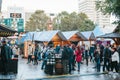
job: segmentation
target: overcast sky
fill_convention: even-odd
[[[44,10],[46,12],[53,13],[57,13],[62,11],[73,12],[73,11],[78,12],[78,0],[3,0],[2,7],[2,11],[7,10],[7,7],[10,6],[25,7],[23,8],[27,11],[34,11],[39,9],[40,10]]]

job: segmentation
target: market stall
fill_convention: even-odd
[[[18,58],[16,57],[14,57],[10,59],[7,65],[9,66],[6,67],[8,72],[10,72],[17,73],[18,67]],[[14,35],[16,31],[9,28],[4,25],[1,25],[0,23],[0,37],[6,37]],[[2,70],[3,68],[2,69],[3,65],[1,59],[0,62],[0,73],[1,73],[4,71]]]
[[[106,38],[113,39],[115,43],[116,46],[120,45],[120,33],[110,33],[96,37],[99,38]]]
[[[14,35],[16,31],[11,29],[11,28],[4,26],[6,25],[1,25],[0,23],[0,37],[6,37]]]
[[[96,38],[93,32],[91,31],[86,31],[85,32],[81,32],[87,39],[88,40],[82,42],[84,43],[89,42],[89,45],[94,44],[96,39]]]
[[[64,44],[62,42],[66,40],[66,39],[62,33],[60,32],[62,31],[56,30],[54,31],[49,31],[35,32],[30,32],[26,33],[26,36],[22,37],[20,41],[19,42],[21,43],[19,44],[24,43],[24,57],[27,57],[28,55],[28,45],[31,44],[34,46],[34,43],[39,42],[37,43],[41,42],[40,43],[42,42],[45,46],[49,45],[53,45],[55,48],[57,44],[58,46],[58,44],[62,46]]]
[[[34,41],[39,41],[49,44],[49,42],[52,42],[55,48],[57,44],[58,46],[58,44],[62,46],[64,44],[62,42],[67,40],[63,34],[60,32],[62,31],[56,30],[52,31],[44,31],[39,34],[39,36],[34,35],[36,36],[34,36]]]
[[[84,41],[88,39],[78,31],[65,31],[67,32],[62,32],[65,37],[66,37],[67,41],[62,42],[65,44],[63,45],[65,45],[69,43],[69,44],[73,44],[72,43],[76,45],[77,45],[79,41]]]

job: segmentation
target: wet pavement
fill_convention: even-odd
[[[0,74],[0,79],[4,79],[19,80],[89,80],[87,79],[92,80],[120,80],[120,74],[116,73],[112,73],[106,74],[103,73],[101,69],[101,72],[96,72],[96,70],[92,67],[96,66],[92,63],[90,61],[88,66],[85,65],[85,61],[82,65],[81,63],[81,68],[80,72],[76,71],[78,70],[72,71],[72,74],[60,75],[49,75],[44,73],[44,70],[41,70],[41,65],[42,61],[41,63],[40,60],[38,65],[33,65],[32,63],[28,64],[27,63],[27,59],[23,59],[20,57],[19,56],[18,67],[18,72],[17,74],[11,73],[7,74],[9,75],[4,75]]]

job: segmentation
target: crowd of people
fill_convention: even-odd
[[[70,45],[66,45],[61,47],[60,45],[56,46],[55,48],[52,46],[45,46],[39,47],[41,46],[36,45],[34,53],[34,59],[33,59],[35,63],[33,64],[38,64],[37,60],[43,61],[42,62],[42,64],[41,69],[45,69],[45,65],[47,64],[47,60],[50,56],[51,55],[55,57],[53,58],[57,57],[54,55],[57,54],[61,55],[61,59],[63,67],[63,72],[66,73],[71,73],[71,71],[78,70],[76,71],[80,72],[80,65],[82,65],[85,61],[86,66],[90,65],[89,64],[89,62],[91,62],[95,65],[94,68],[95,68],[97,72],[101,72],[101,71],[105,72],[114,71],[114,68],[116,72],[119,72],[120,62],[119,64],[120,60],[120,47],[116,48],[112,46],[110,46],[110,44],[105,45],[101,44],[93,44],[90,46],[86,45],[82,44],[84,45],[78,45],[76,46],[73,44]],[[28,55],[28,64],[32,59],[32,55],[31,55],[31,59],[29,58],[30,55]],[[32,50],[31,48],[30,50]]]
[[[75,70],[77,70],[79,73],[81,69],[80,66],[85,63],[87,67],[88,65],[89,67],[89,62],[93,63],[95,65],[94,68],[95,68],[97,72],[102,72],[100,71],[107,72],[112,71],[119,72],[120,68],[120,47],[119,45],[116,49],[115,47],[110,45],[110,44],[105,45],[101,44],[93,44],[90,46],[84,44],[82,45],[74,45],[74,44],[62,46],[58,45],[55,47],[52,45],[48,46],[40,45],[36,43],[35,44],[34,50],[31,44],[29,44],[28,49],[28,60],[27,64],[31,63],[31,61],[34,65],[38,65],[38,61],[40,61],[42,62],[41,69],[44,70],[46,65],[47,65],[47,60],[50,58],[57,58],[56,54],[57,56],[58,54],[60,59],[61,57],[61,63],[63,67],[63,73],[65,74],[70,73]],[[6,75],[7,71],[6,69],[7,64],[14,54],[15,55],[19,55],[19,51],[17,46],[11,46],[7,45],[6,41],[2,41],[1,51],[0,56],[0,58],[2,62],[4,72]],[[53,64],[55,64],[54,62]]]

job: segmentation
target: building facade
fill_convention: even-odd
[[[81,12],[86,14],[90,20],[94,21],[93,22],[101,27],[106,27],[110,26],[110,15],[103,15],[103,13],[99,11],[97,11],[96,6],[96,0],[79,0],[79,8],[78,12],[81,13]]]

